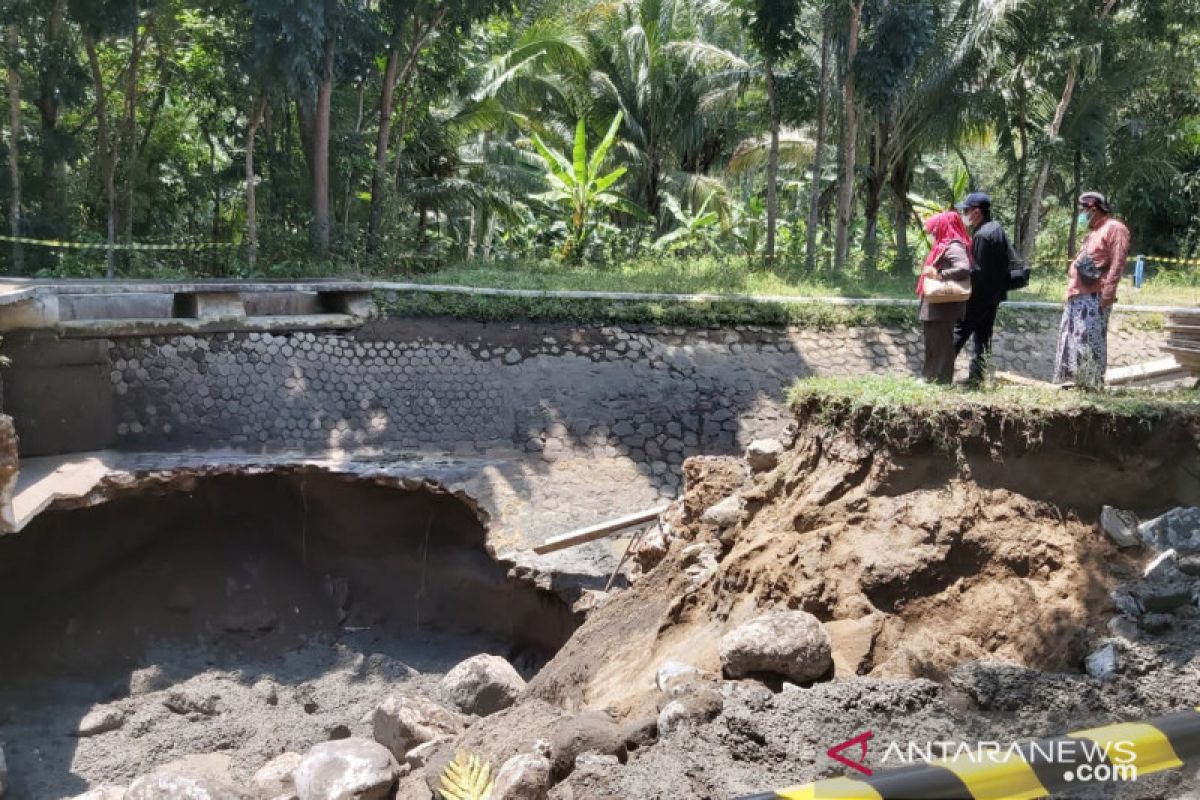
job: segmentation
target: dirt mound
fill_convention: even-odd
[[[598,610],[532,684],[535,694],[571,708],[609,707],[620,712],[643,710],[653,700],[653,671],[669,658],[717,671],[719,638],[737,625],[770,608],[804,609],[825,622],[832,637],[837,675],[944,680],[958,664],[985,660],[1053,671],[1079,671],[1089,643],[1111,612],[1112,571],[1128,560],[1069,505],[1082,495],[1076,481],[1098,495],[1128,483],[1127,460],[1087,459],[1088,437],[1104,436],[1104,449],[1137,453],[1136,443],[1148,434],[1132,421],[1108,420],[1107,427],[1075,417],[1039,424],[1037,448],[1029,431],[964,416],[960,428],[904,439],[871,434],[852,424],[832,425],[801,407],[797,429],[776,469],[753,477],[741,459],[694,458],[685,465],[686,493],[665,517],[674,539],[662,563]],[[1007,456],[1022,462],[1012,481],[1023,490],[1035,472],[1049,477],[1069,452],[1075,473],[1061,484],[1065,503],[1055,503],[1055,485],[1040,485],[1036,493],[1005,487],[998,477],[1009,471],[992,466]],[[741,512],[712,515],[703,512],[730,495],[740,498]],[[1193,439],[1185,435],[1174,440],[1191,452],[1175,463],[1195,461]],[[1169,499],[1168,483],[1161,483],[1154,502]],[[1159,453],[1155,460],[1164,469],[1172,463],[1170,454]],[[953,455],[940,445],[948,439],[961,445]]]

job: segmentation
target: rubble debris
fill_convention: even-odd
[[[1118,547],[1129,548],[1141,546],[1143,542],[1138,533],[1138,517],[1131,512],[1106,505],[1102,509],[1099,522],[1101,528]]]

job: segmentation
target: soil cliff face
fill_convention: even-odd
[[[1146,419],[1085,412],[1017,418],[996,410],[886,419],[862,410],[840,410],[814,404],[797,406],[797,421],[776,467],[756,474],[739,458],[696,458],[685,464],[685,493],[666,516],[670,544],[662,563],[596,611],[532,684],[534,693],[568,707],[644,711],[653,700],[653,670],[670,658],[719,671],[718,644],[721,635],[768,608],[802,608],[828,624],[839,676],[943,679],[963,662],[985,660],[1055,671],[1079,670],[1089,638],[1111,614],[1112,567],[1126,560],[1093,525],[1103,502],[1149,512],[1195,499],[1198,455],[1195,421],[1187,416]],[[730,496],[724,514],[704,513]]]

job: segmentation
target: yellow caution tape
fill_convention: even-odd
[[[886,800],[921,797],[949,800],[1030,800],[1068,789],[1080,790],[1085,780],[1135,780],[1139,776],[1195,763],[1200,757],[1200,706],[1140,723],[1123,723],[1073,732],[1059,738],[1027,742],[981,759],[968,754],[869,773],[865,776],[835,778],[745,796],[740,800]],[[1063,755],[1064,745],[1072,756]]]
[[[0,235],[0,242],[4,242],[65,249],[80,249],[138,251],[183,251],[235,247],[240,246],[235,243],[207,243],[150,244],[134,243],[109,245],[104,242],[72,242]]]
[[[1161,263],[1192,265],[1200,265],[1200,259],[1190,259],[1169,257],[1147,256],[1141,256],[1146,261]]]

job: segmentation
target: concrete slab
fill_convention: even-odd
[[[109,450],[96,452],[25,459],[21,461],[19,474],[11,506],[13,532],[19,531],[41,512],[57,501],[83,498],[95,489],[113,470],[113,465],[120,457]]]

